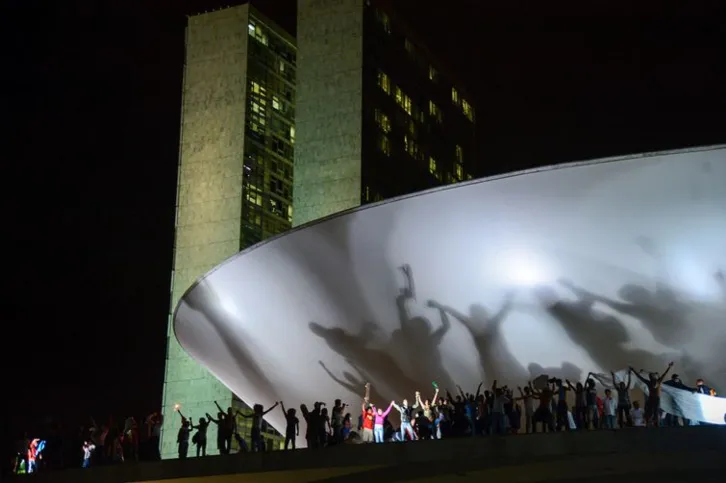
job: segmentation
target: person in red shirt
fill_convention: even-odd
[[[362,440],[365,443],[370,443],[374,441],[373,431],[375,414],[369,400],[370,396],[370,383],[365,383],[365,393],[362,404],[362,417],[363,421]]]

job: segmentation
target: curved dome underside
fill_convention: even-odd
[[[726,391],[726,360],[721,349],[726,345],[726,286],[719,272],[726,269],[726,147],[715,147],[558,167],[453,186],[351,211],[311,224],[248,249],[223,263],[191,288],[178,305],[173,324],[180,344],[244,401],[268,406],[281,399],[291,406],[339,397],[352,404],[354,417],[365,381],[373,382],[373,399],[381,403],[430,390],[432,381],[453,390],[458,382],[466,391],[494,378],[514,386],[542,373],[582,380],[586,374],[634,367],[661,372],[671,359],[684,382],[692,385],[698,376]],[[278,429],[285,428],[281,411],[273,411],[268,419]]]

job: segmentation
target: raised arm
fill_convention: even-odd
[[[403,414],[403,408],[397,404],[396,404],[394,400],[393,405],[393,407],[398,411]]]
[[[672,362],[670,362],[667,367],[663,374],[662,374],[658,380],[658,382],[659,384],[663,382],[666,376],[669,372],[672,367],[673,367],[674,363]]]
[[[565,382],[569,388],[570,389],[575,392],[576,392],[576,389],[568,379],[566,379]]]
[[[215,419],[208,413],[206,413],[206,415],[209,421],[214,423],[218,425],[220,424],[220,420]]]
[[[629,372],[636,375],[637,378],[643,383],[647,385],[649,384],[649,381],[645,378],[639,373],[635,371],[635,370],[631,365],[629,368]]]
[[[275,404],[263,412],[263,416],[264,415],[268,413],[274,409],[279,405],[279,402],[276,401]]]
[[[479,382],[481,383],[478,385],[475,397],[475,400],[478,399],[478,398],[481,393],[481,388],[483,384],[483,382]],[[438,394],[438,390],[437,388],[437,392]]]
[[[626,386],[626,390],[630,390],[632,386],[631,385],[631,373],[629,370],[628,373]]]
[[[439,308],[439,311],[442,324],[439,328],[434,331],[432,335],[433,344],[438,345],[443,339],[443,338],[450,328],[451,327],[451,323],[448,316],[443,308]]]
[[[434,395],[431,402],[432,405],[435,405],[437,401],[439,393],[439,389],[437,388],[436,387]]]
[[[392,400],[388,407],[383,413],[382,416],[385,418],[391,411],[394,404],[396,404]]]
[[[225,412],[218,403],[217,401],[214,401],[215,404],[218,409],[219,412],[225,413]]]
[[[287,412],[284,405],[283,401],[279,401],[280,405],[282,411],[285,416],[287,415]]]

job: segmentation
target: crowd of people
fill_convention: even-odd
[[[675,374],[668,378],[672,362],[661,375],[630,369],[625,377],[613,374],[605,384],[601,375],[588,374],[583,382],[542,376],[522,387],[512,388],[495,381],[482,392],[483,382],[471,394],[458,387],[455,395],[434,383],[430,398],[417,391],[411,401],[371,401],[371,384],[365,384],[360,406],[346,404],[337,399],[329,410],[324,402],[315,402],[310,409],[304,403],[297,409],[288,407],[281,401],[266,409],[257,403],[249,413],[230,407],[225,411],[218,403],[216,415],[207,414],[194,420],[183,414],[180,407],[174,407],[181,420],[181,426],[177,434],[178,458],[188,458],[191,445],[197,457],[206,456],[209,426],[216,425],[216,444],[220,454],[231,454],[235,440],[240,453],[267,451],[263,430],[265,415],[278,408],[285,416],[284,449],[294,450],[301,431],[301,421],[305,423],[304,436],[309,449],[344,444],[397,442],[447,438],[579,430],[615,430],[619,428],[673,426],[699,424],[662,411],[660,405],[661,387],[666,385],[715,397],[716,392],[699,379],[694,387],[687,386]],[[57,429],[45,439],[25,437],[19,441],[13,463],[13,473],[32,473],[45,468],[82,467],[160,459],[159,448],[163,416],[156,411],[139,422],[131,416],[119,423],[112,419],[101,425],[91,418],[88,427],[81,427],[75,436],[64,441]],[[250,435],[242,435],[238,429],[238,418],[251,419]],[[648,390],[642,392],[642,402],[633,398],[636,379]],[[606,389],[598,388],[598,381]]]
[[[661,375],[630,369],[626,380],[618,381],[612,372],[613,389],[607,388],[602,392],[598,391],[595,378],[588,374],[583,383],[542,376],[524,387],[510,388],[494,381],[490,389],[481,392],[483,383],[472,393],[467,393],[457,386],[458,394],[453,395],[446,389],[443,394],[435,382],[432,397],[423,399],[421,392],[416,392],[412,403],[405,399],[399,402],[370,401],[370,384],[366,384],[360,410],[337,399],[329,411],[324,402],[315,402],[310,410],[304,403],[300,407],[300,415],[306,424],[304,437],[309,448],[318,448],[340,444],[385,442],[525,433],[587,430],[690,425],[699,423],[662,412],[660,405],[661,386],[665,384],[715,397],[715,391],[699,379],[695,388],[688,387],[675,375],[665,380],[672,367],[672,362]],[[251,414],[244,414],[230,407],[225,413],[217,403],[219,411],[216,419],[208,414],[194,423],[180,412],[182,423],[177,439],[180,458],[188,458],[190,438],[198,457],[206,454],[207,430],[211,422],[217,424],[217,443],[220,453],[230,453],[232,437],[236,438],[241,452],[265,450],[262,434],[263,417],[279,406],[285,417],[285,449],[295,449],[301,421],[295,408],[286,408],[281,400],[265,410],[262,405],[255,405]],[[249,443],[237,431],[237,416],[253,419]],[[639,379],[647,388],[642,406],[639,400],[631,400],[634,378]],[[394,409],[399,418],[388,417]]]

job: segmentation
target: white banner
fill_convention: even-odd
[[[718,425],[726,425],[726,398],[710,396],[677,388],[663,384],[661,394],[661,408],[664,412],[693,421],[703,422]],[[601,374],[592,374],[594,379],[606,388],[615,389],[611,375]],[[631,378],[633,386],[638,388],[647,396],[649,387],[634,375]],[[616,382],[627,382],[628,376],[628,368],[615,373]]]

